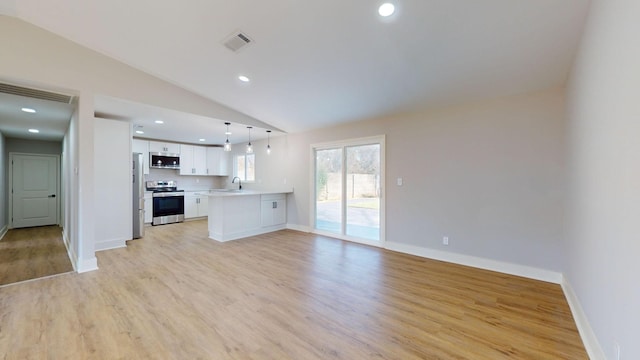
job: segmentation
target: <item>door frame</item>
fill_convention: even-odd
[[[356,138],[313,144],[310,145],[310,181],[309,228],[312,233],[358,243],[384,248],[386,241],[386,176],[386,135],[383,134],[375,136]],[[351,146],[368,145],[371,144],[380,144],[380,229],[380,235],[378,241],[354,237],[344,234],[340,234],[328,232],[316,229],[315,225],[316,217],[316,150],[330,149],[335,148],[342,148]],[[346,181],[343,181],[343,190],[346,185]],[[343,209],[343,217],[345,213],[346,209]]]
[[[56,162],[56,187],[55,185],[56,193],[56,225],[60,226],[61,199],[61,168],[60,155],[50,154],[31,153],[13,152],[9,152],[9,159],[8,186],[7,193],[9,209],[8,210],[8,229],[14,229],[13,222],[13,162],[15,156],[38,156],[55,158]]]

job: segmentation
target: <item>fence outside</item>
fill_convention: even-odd
[[[346,196],[350,199],[371,198],[375,198],[379,196],[380,188],[380,179],[379,175],[371,174],[348,174],[346,178]],[[318,192],[317,196],[319,201],[338,200],[342,192],[342,173],[328,173],[324,184],[319,184]]]

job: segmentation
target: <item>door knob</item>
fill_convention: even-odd
[[[54,194],[52,194],[47,197],[51,198],[55,198],[57,196]]]

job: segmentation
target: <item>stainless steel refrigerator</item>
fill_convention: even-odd
[[[133,169],[132,173],[133,177],[133,233],[132,239],[140,238],[144,236],[144,194],[143,163],[144,159],[142,153],[133,153]]]

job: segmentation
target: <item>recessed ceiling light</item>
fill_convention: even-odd
[[[39,130],[37,129],[28,129],[28,132],[33,133],[39,133]]]
[[[138,134],[144,134],[144,131],[140,130],[139,130],[134,131]]]
[[[155,123],[158,124],[162,124],[165,122],[161,120],[155,120]]]
[[[202,138],[198,140],[201,142],[203,142],[207,140],[203,138]]]
[[[22,111],[28,113],[36,113],[36,110],[35,109],[23,107],[24,108],[21,108]]]
[[[379,7],[378,12],[380,16],[387,17],[391,15],[395,12],[395,6],[391,3],[384,3]]]
[[[239,75],[238,78],[240,81],[245,82],[249,82],[250,80],[247,76],[243,75]]]

